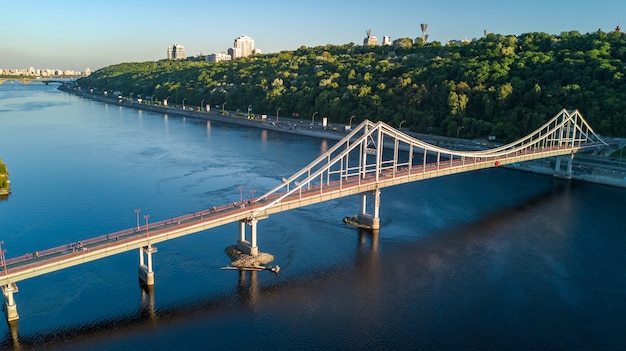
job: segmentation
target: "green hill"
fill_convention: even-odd
[[[94,89],[95,93],[119,91],[125,96],[139,96],[156,103],[168,98],[169,104],[226,106],[230,110],[240,109],[244,112],[250,104],[254,113],[274,116],[279,108],[281,116],[291,116],[297,113],[305,121],[318,111],[317,118],[328,117],[330,122],[345,123],[354,115],[353,123],[366,119],[385,122],[397,126],[404,120],[403,127],[416,132],[455,136],[459,127],[463,126],[461,138],[477,138],[496,135],[500,141],[516,139],[537,128],[563,108],[578,109],[599,134],[610,136],[626,136],[626,35],[616,31],[607,33],[599,31],[592,33],[565,32],[558,35],[528,33],[516,36],[490,34],[484,38],[460,45],[442,45],[437,42],[425,43],[407,38],[397,41],[391,46],[332,45],[257,55],[233,61],[211,63],[196,59],[119,64],[103,68],[77,81],[82,89]]]

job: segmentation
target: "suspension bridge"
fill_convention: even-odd
[[[257,223],[273,214],[352,195],[360,195],[359,213],[348,220],[354,225],[379,230],[380,189],[401,184],[543,158],[556,157],[555,176],[571,177],[572,159],[577,151],[606,144],[592,129],[577,110],[569,111],[564,109],[535,131],[514,142],[491,149],[475,151],[453,150],[432,145],[408,135],[382,122],[364,121],[336,144],[309,164],[263,195],[239,201],[156,222],[135,227],[8,259],[2,249],[0,281],[4,296],[4,308],[8,322],[19,320],[14,294],[18,291],[17,282],[132,250],[139,250],[138,276],[148,286],[154,285],[154,272],[152,268],[152,254],[157,252],[155,244],[235,222],[239,223],[237,247],[242,253],[253,256],[259,255],[257,239]],[[368,205],[368,196],[373,199]]]

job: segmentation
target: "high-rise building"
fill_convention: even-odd
[[[177,43],[174,44],[168,47],[167,54],[167,59],[169,60],[182,59],[186,59],[184,46],[181,45]]]
[[[233,50],[233,59],[242,57],[246,57],[254,53],[254,40],[246,35],[242,35],[234,40],[233,48],[237,49],[239,50]],[[234,56],[239,55],[241,56]]]

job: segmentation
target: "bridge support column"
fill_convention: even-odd
[[[259,254],[259,250],[257,244],[257,226],[258,220],[256,218],[240,221],[239,232],[239,239],[237,243],[237,249],[243,253],[253,256],[257,256]],[[250,242],[246,240],[246,225],[249,225],[251,228],[251,240]]]
[[[573,159],[574,155],[572,154],[568,156],[557,156],[555,163],[555,171],[554,176],[556,177],[570,179],[572,178],[572,169]],[[566,163],[564,171],[563,169],[562,162]]]
[[[156,247],[149,245],[139,249],[139,265],[138,270],[139,278],[145,285],[150,286],[154,286],[154,276],[152,260],[152,253],[158,252],[157,251]],[[144,252],[146,256],[146,259],[144,259]]]
[[[6,315],[8,323],[9,322],[15,321],[19,319],[19,316],[17,310],[16,304],[13,295],[13,293],[19,292],[18,291],[17,285],[14,283],[2,286],[2,290],[4,295],[4,308]]]
[[[360,212],[357,217],[358,224],[364,225],[371,229],[379,229],[380,227],[379,209],[380,205],[380,189],[376,189],[371,193],[374,198],[374,202],[372,211],[372,215],[367,213],[367,198],[368,194],[361,194],[360,207]]]

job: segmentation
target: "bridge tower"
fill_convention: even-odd
[[[2,290],[4,295],[4,309],[6,313],[7,321],[10,322],[18,320],[19,318],[15,301],[13,296],[13,292],[14,293],[18,292],[18,289],[16,283],[12,283],[7,285],[2,286]]]
[[[147,286],[154,286],[154,275],[152,259],[152,253],[157,252],[157,248],[152,246],[153,245],[149,245],[139,249],[139,265],[138,269],[139,279]],[[144,253],[146,257],[144,260]]]

